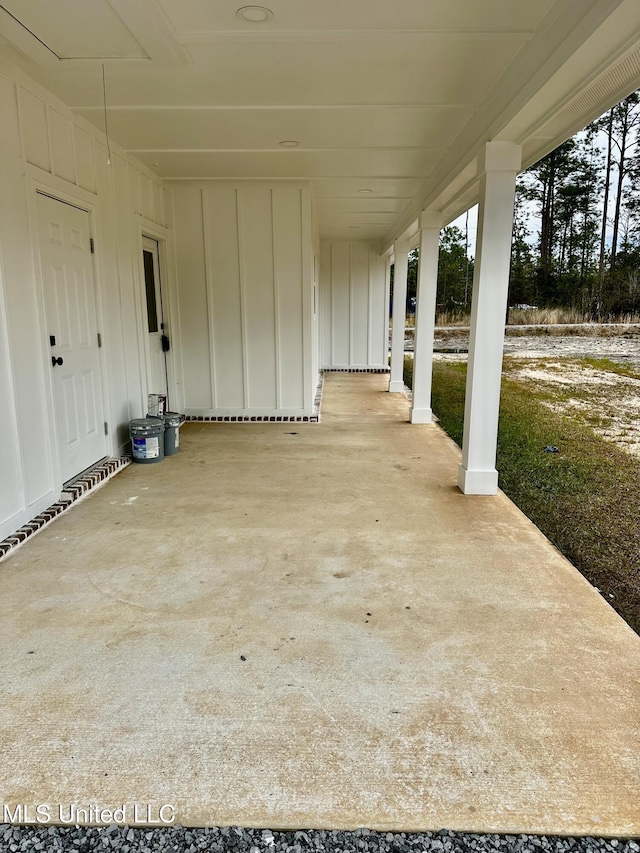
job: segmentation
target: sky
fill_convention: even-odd
[[[528,241],[532,246],[537,242],[539,233],[540,221],[538,206],[535,202],[530,202],[523,207],[523,212],[528,210],[527,227],[530,235]],[[477,228],[478,205],[474,205],[468,212],[468,256],[472,258],[475,256],[475,247]],[[599,132],[595,138],[595,144],[604,156],[607,146],[607,138],[605,132]],[[615,167],[612,171],[609,205],[613,205],[615,197],[615,186],[617,178]],[[464,235],[466,214],[463,214],[450,224],[459,228]],[[606,240],[609,247],[611,245],[612,233],[612,223],[608,227]],[[599,206],[602,211],[602,199]],[[581,132],[575,136],[580,136]]]
[[[472,259],[475,255],[475,249],[477,230],[478,205],[477,204],[468,210],[468,236],[467,255]],[[465,226],[467,214],[465,213],[449,224],[458,228],[465,234]]]

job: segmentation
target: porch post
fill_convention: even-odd
[[[397,242],[394,247],[394,272],[393,295],[392,321],[391,370],[388,391],[395,393],[402,393],[404,389],[403,371],[404,359],[404,345],[406,314],[406,305],[409,244]]]
[[[466,387],[462,457],[458,475],[458,485],[463,494],[492,495],[497,493],[498,477],[496,466],[497,438],[504,332],[508,292],[515,186],[516,177],[521,167],[521,147],[511,142],[487,142],[478,157],[478,172],[480,176],[480,197],[473,287],[468,369]]]
[[[420,221],[421,228],[415,323],[415,335],[411,422],[424,424],[432,421],[431,399],[433,354],[440,230],[442,225],[442,215],[437,211],[423,211]]]

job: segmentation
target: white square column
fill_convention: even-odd
[[[431,400],[433,355],[439,249],[439,237],[442,224],[442,214],[437,211],[424,211],[421,216],[420,222],[421,228],[415,323],[415,335],[411,423],[431,423],[432,419]]]
[[[463,494],[496,495],[498,486],[498,474],[496,468],[497,435],[505,323],[507,305],[516,176],[521,169],[521,147],[511,142],[487,142],[479,155],[480,196],[473,289],[468,369],[466,387],[462,457],[458,475],[458,485]]]
[[[408,253],[411,245],[404,243],[396,243],[394,249],[394,269],[393,292],[391,358],[391,370],[388,391],[394,393],[404,393],[403,369],[404,365],[404,351],[408,265]]]

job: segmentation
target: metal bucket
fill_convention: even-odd
[[[164,452],[165,456],[175,455],[179,449],[179,440],[180,414],[175,412],[165,412],[164,417],[165,430],[164,437]]]
[[[131,439],[134,462],[145,464],[160,462],[164,457],[164,434],[165,430],[164,421],[158,418],[142,418],[130,421],[129,428]]]
[[[167,398],[165,394],[148,394],[148,417],[158,417],[162,418],[165,413],[167,401]]]

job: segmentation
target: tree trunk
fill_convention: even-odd
[[[599,262],[599,288],[597,309],[599,314],[601,309],[605,267],[606,237],[607,220],[610,185],[612,158],[613,116],[613,107],[609,112],[609,119],[607,127],[607,151],[604,196],[601,230]]]
[[[553,246],[553,222],[555,187],[556,157],[555,151],[550,155],[549,164],[549,170],[547,174],[543,188],[543,193],[541,209],[540,262],[546,278],[550,271]]]
[[[620,149],[618,171],[617,192],[615,206],[612,241],[610,268],[612,273],[615,269],[621,207],[625,166],[627,141],[629,110],[628,104],[625,101],[625,106],[622,121],[622,133],[620,141]]]

